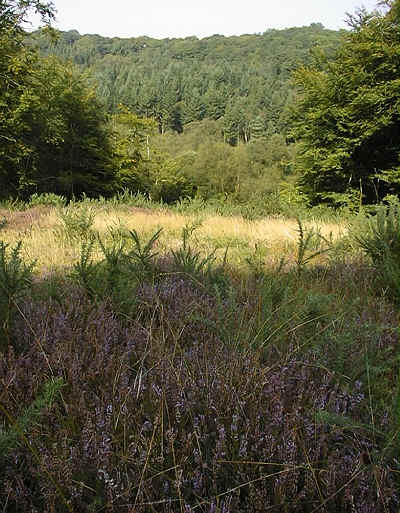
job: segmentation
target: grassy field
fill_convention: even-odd
[[[1,317],[0,346],[0,509],[9,512],[221,512],[399,512],[400,397],[398,359],[398,293],[397,240],[400,212],[383,212],[380,224],[370,220],[316,223],[271,218],[252,221],[210,213],[184,214],[171,210],[86,202],[61,208],[38,206],[23,211],[1,209],[0,294]]]
[[[56,270],[73,264],[79,256],[81,240],[92,231],[109,240],[114,233],[125,234],[135,229],[141,237],[149,237],[158,230],[162,229],[158,242],[158,249],[167,254],[169,249],[178,247],[181,241],[182,231],[185,226],[195,228],[194,238],[197,246],[205,255],[216,249],[219,255],[228,249],[230,262],[241,267],[258,246],[272,259],[281,258],[284,253],[290,261],[295,253],[299,235],[297,221],[271,218],[251,221],[236,216],[226,217],[214,214],[196,215],[185,215],[166,210],[154,210],[143,208],[121,206],[116,208],[88,206],[77,206],[61,209],[45,207],[31,208],[24,211],[14,211],[0,210],[0,217],[7,221],[2,233],[2,241],[13,244],[22,239],[24,243],[24,252],[27,258],[36,261],[40,270]],[[336,240],[347,232],[345,224],[331,223],[306,222],[303,228],[318,231],[326,238]],[[97,257],[101,259],[101,251],[97,251]]]

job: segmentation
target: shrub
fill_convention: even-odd
[[[224,323],[229,310],[217,312],[215,299],[178,275],[171,275],[156,284],[144,283],[137,291],[140,307],[135,318],[127,322],[115,315],[107,301],[93,305],[80,289],[71,288],[63,306],[50,301],[34,302],[28,299],[21,309],[31,324],[19,323],[14,335],[28,339],[28,348],[22,359],[7,354],[0,362],[1,377],[7,381],[2,400],[17,418],[36,395],[38,377],[43,371],[43,357],[32,342],[39,337],[54,375],[63,375],[67,385],[63,390],[63,402],[41,416],[40,425],[30,433],[30,442],[37,448],[38,462],[24,444],[9,450],[10,459],[0,475],[0,499],[8,502],[10,511],[63,511],[63,502],[54,483],[60,483],[74,511],[89,511],[96,507],[114,511],[147,513],[151,502],[162,513],[185,511],[252,513],[276,507],[282,512],[323,510],[329,513],[363,511],[395,513],[398,509],[398,491],[395,475],[396,464],[379,435],[386,430],[384,417],[376,418],[374,432],[363,428],[369,415],[368,401],[358,386],[351,390],[338,383],[335,375],[308,355],[291,355],[271,366],[262,364],[256,351],[239,352],[218,336],[211,321]]]
[[[381,205],[376,208],[376,214],[367,216],[358,220],[351,228],[351,236],[356,243],[372,261],[381,278],[383,287],[387,289],[392,297],[400,302],[400,205],[397,203],[392,203],[388,206]]]
[[[130,271],[137,275],[142,275],[142,278],[152,276],[155,270],[155,259],[159,252],[154,251],[154,248],[162,232],[162,227],[152,235],[147,242],[141,241],[138,232],[135,230],[130,231],[131,241],[133,246],[126,256]]]
[[[52,193],[40,193],[42,194],[33,193],[30,198],[28,204],[29,207],[41,206],[41,205],[45,206],[64,207],[66,204],[66,197]]]
[[[6,349],[10,342],[10,327],[15,310],[17,305],[17,301],[25,289],[31,285],[32,277],[32,273],[35,263],[33,262],[26,264],[21,255],[21,249],[22,243],[20,240],[13,248],[2,241],[0,241],[0,332],[1,336],[0,341],[0,348]]]
[[[93,208],[84,204],[78,205],[71,204],[70,206],[63,208],[59,210],[59,215],[62,225],[61,231],[59,231],[59,234],[68,241],[72,241],[82,239],[86,239],[93,235],[92,227],[93,227],[95,216],[95,212]]]

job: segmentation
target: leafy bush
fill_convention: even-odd
[[[52,193],[40,193],[42,194],[33,193],[30,198],[28,204],[29,207],[41,206],[42,205],[46,206],[63,207],[66,205],[66,197]]]

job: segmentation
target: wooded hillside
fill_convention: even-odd
[[[114,112],[120,102],[133,110],[137,115],[156,119],[161,133],[169,129],[180,133],[188,123],[206,118],[217,120],[223,117],[223,131],[226,142],[235,145],[238,141],[286,131],[288,107],[293,99],[293,87],[290,82],[291,72],[302,64],[309,64],[311,57],[310,50],[317,47],[321,49],[329,56],[333,55],[345,33],[325,29],[321,24],[316,23],[308,27],[294,28],[283,30],[269,30],[262,34],[227,37],[216,35],[201,40],[196,37],[160,40],[144,37],[126,39],[102,37],[98,35],[80,35],[77,31],[61,32],[57,40],[50,40],[47,35],[39,32],[32,34],[31,42],[40,49],[41,55],[53,55],[70,60],[89,72],[98,85],[99,95],[109,111]]]

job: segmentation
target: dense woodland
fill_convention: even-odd
[[[139,118],[154,120],[153,129],[142,134],[147,146],[141,150],[146,164],[123,172],[123,185],[150,194],[152,198],[170,202],[183,197],[200,196],[205,199],[230,197],[236,203],[258,203],[263,206],[269,197],[272,211],[281,209],[278,190],[288,190],[292,196],[295,178],[290,168],[296,148],[288,136],[290,109],[295,99],[295,86],[291,79],[292,70],[311,62],[313,49],[322,49],[329,57],[333,56],[345,33],[325,30],[320,23],[308,27],[268,31],[263,34],[234,37],[214,36],[200,40],[196,38],[158,40],[145,37],[127,39],[105,38],[95,35],[81,36],[75,31],[57,34],[55,39],[50,39],[46,33],[35,33],[29,41],[44,56],[56,56],[72,63],[85,73],[109,115],[117,113],[121,103]]]
[[[75,31],[59,33],[47,28],[29,35],[22,30],[20,19],[10,20],[2,28],[0,115],[0,167],[3,197],[28,198],[32,193],[53,192],[70,197],[110,195],[123,189],[146,194],[153,199],[171,203],[184,198],[223,199],[243,204],[256,203],[271,213],[266,205],[274,204],[278,210],[293,203],[308,205],[324,204],[357,208],[362,204],[374,203],[399,192],[399,64],[398,1],[386,1],[379,12],[369,13],[361,10],[349,18],[349,30],[337,32],[325,29],[321,24],[240,36],[156,40],[145,36],[127,39],[82,35]],[[19,3],[2,1],[4,19],[7,6]]]
[[[319,23],[308,27],[279,30],[270,30],[263,34],[245,35],[238,37],[226,37],[217,35],[199,40],[195,37],[159,40],[146,37],[128,39],[106,38],[96,35],[81,35],[75,31],[61,33],[56,41],[52,41],[45,35],[37,34],[35,41],[43,55],[53,55],[73,62],[89,73],[97,83],[99,96],[109,112],[115,112],[121,103],[127,106],[139,116],[152,118],[157,121],[160,134],[170,130],[181,133],[189,123],[206,119],[217,120],[223,118],[222,128],[224,140],[232,145],[278,132],[282,133],[287,130],[287,111],[293,97],[293,87],[290,83],[291,72],[302,64],[310,63],[310,50],[318,46],[324,48],[331,56],[344,34],[324,29]]]

